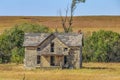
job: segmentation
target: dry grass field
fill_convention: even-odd
[[[74,17],[73,27],[74,27],[73,31],[76,32],[79,30],[83,30],[81,31],[89,33],[91,32],[96,31],[103,29],[101,30],[109,30],[120,33],[120,16],[87,16],[77,17],[78,16]],[[47,16],[49,17],[35,16],[26,16],[28,17],[24,16],[0,16],[0,33],[1,33],[6,29],[8,29],[12,27],[16,24],[27,23],[39,24],[44,25],[49,27],[53,30],[54,30],[56,26],[57,26],[60,31],[62,30],[61,25],[61,18],[59,17],[51,17]]]
[[[64,70],[58,69],[50,70],[52,69],[47,70],[43,69],[29,70],[25,70],[23,66],[23,64],[19,65],[13,64],[0,64],[0,80],[120,80],[120,63],[83,63],[84,68],[82,69],[73,69],[69,70],[65,69]]]

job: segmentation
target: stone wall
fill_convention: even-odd
[[[58,66],[62,66],[62,65],[64,62],[64,57],[62,56],[55,56],[55,65]]]
[[[50,56],[41,56],[41,63],[40,67],[51,67],[50,62]],[[65,62],[64,61],[64,60],[63,56],[55,56],[55,66],[61,66],[61,63]]]
[[[48,56],[41,56],[41,66],[39,67],[50,67],[50,57]]]
[[[72,68],[80,68],[80,47],[71,47],[70,51],[69,52],[68,59],[69,67]]]
[[[35,68],[37,64],[37,54],[36,47],[26,47],[25,50],[25,60],[24,61],[25,67],[30,68]]]

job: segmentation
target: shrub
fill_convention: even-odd
[[[0,52],[4,53],[2,55],[1,57],[0,55],[0,62],[3,63],[10,62],[21,63],[23,62],[24,54],[24,46],[23,48],[24,34],[26,32],[50,32],[49,28],[45,27],[47,26],[43,26],[36,24],[30,24],[24,23],[26,24],[17,25],[11,29],[6,31],[1,35],[0,36]]]
[[[91,36],[87,38],[86,37],[85,44],[85,45],[83,49],[83,57],[84,61],[89,61],[104,62],[119,62],[120,60],[120,34],[110,31],[106,31],[100,30],[102,31],[94,32],[93,32],[92,36]]]

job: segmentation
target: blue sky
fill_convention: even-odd
[[[65,9],[65,8],[71,4],[71,0],[0,0],[0,16],[59,16],[59,11],[60,9],[63,13],[64,15]],[[86,0],[86,2],[84,3],[82,3],[78,5],[76,10],[75,11],[75,15],[77,16],[81,16],[98,15],[120,15],[120,0]]]

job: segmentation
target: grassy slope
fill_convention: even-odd
[[[77,32],[78,30],[82,30],[83,32],[87,32],[89,33],[93,31],[96,31],[101,29],[106,30],[112,30],[112,31],[120,33],[120,16],[86,16],[84,17],[74,17],[73,28],[74,26],[74,31]],[[60,31],[62,30],[61,25],[61,21],[60,17],[44,17],[38,16],[40,17],[36,16],[32,17],[32,16],[25,17],[25,16],[1,16],[0,19],[0,32],[2,32],[6,29],[8,29],[12,27],[16,24],[27,23],[34,23],[45,25],[49,27],[54,30],[55,27],[57,26]]]
[[[0,64],[0,80],[23,80],[23,78],[25,74],[25,78],[24,80],[120,80],[120,63],[85,63],[83,64],[84,68],[83,69],[73,70],[57,70],[59,69],[51,70],[40,70],[42,69],[34,70],[25,70],[23,67],[23,65],[7,64]]]

